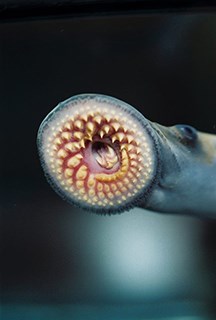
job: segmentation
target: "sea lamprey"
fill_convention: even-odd
[[[105,95],[89,94],[82,94],[71,98],[59,104],[43,121],[38,131],[38,148],[41,161],[46,177],[58,194],[73,204],[88,210],[104,214],[121,212],[137,206],[160,212],[216,215],[216,139],[214,135],[200,133],[190,126],[178,125],[167,128],[149,121],[133,107],[119,100]]]

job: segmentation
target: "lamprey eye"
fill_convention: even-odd
[[[156,164],[155,144],[148,121],[134,108],[120,100],[102,95],[86,94],[73,97],[61,103],[45,118],[40,127],[38,135],[38,145],[41,162],[47,178],[56,191],[68,201],[85,209],[102,213],[111,213],[120,212],[134,206],[137,201],[148,193],[154,180]]]
[[[194,128],[192,126],[179,124],[175,126],[179,132],[181,137],[180,138],[184,144],[189,144],[193,145],[196,141],[198,136],[197,134],[197,130]]]

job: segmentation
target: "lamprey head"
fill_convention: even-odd
[[[135,109],[129,105],[117,99],[103,95],[89,94],[83,94],[71,98],[61,103],[45,118],[40,127],[38,135],[38,145],[41,162],[47,178],[58,194],[72,203],[88,210],[101,213],[114,213],[123,211],[135,206],[138,201],[147,197],[156,176],[157,164],[157,150],[151,126],[147,120]]]

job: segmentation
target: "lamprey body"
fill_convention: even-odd
[[[81,94],[73,97],[59,104],[43,121],[38,131],[38,148],[41,161],[46,177],[57,193],[71,203],[87,210],[103,214],[121,212],[137,206],[159,212],[216,215],[216,139],[214,135],[200,133],[190,126],[180,125],[167,128],[149,121],[133,107],[119,100],[105,95],[89,94]]]

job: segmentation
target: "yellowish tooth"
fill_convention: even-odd
[[[136,178],[133,178],[132,181],[134,184],[138,181],[137,180]]]
[[[105,197],[104,193],[103,192],[99,192],[98,195],[99,198],[102,199]]]
[[[134,173],[138,172],[137,171],[137,168],[135,167],[131,167],[130,170]]]
[[[131,143],[134,139],[135,138],[131,135],[127,135],[127,139],[128,143]]]
[[[95,126],[92,122],[88,122],[86,125],[87,132],[91,134],[93,134],[95,130]]]
[[[97,202],[98,201],[98,197],[95,196],[92,200],[94,201],[92,202]]]
[[[73,184],[73,180],[70,178],[66,180],[67,185],[70,186]],[[70,189],[71,189],[71,188],[70,187]]]
[[[88,114],[84,114],[79,117],[86,122],[87,122],[88,116]]]
[[[83,133],[79,131],[75,131],[77,132],[74,132],[74,137],[79,140],[81,140],[83,136]]]
[[[100,124],[102,120],[102,117],[99,115],[97,115],[94,119],[94,121],[98,124]]]
[[[66,140],[70,140],[72,136],[73,135],[69,132],[62,132],[61,137]]]
[[[103,128],[103,130],[104,130],[106,134],[108,134],[110,130],[111,129],[109,125],[105,125]]]
[[[98,191],[102,191],[103,189],[103,184],[102,183],[98,183],[97,185],[97,189]]]
[[[115,190],[116,192],[117,188],[116,184],[111,184],[111,187],[114,192]]]
[[[127,172],[129,173],[127,174],[129,178],[133,178],[133,174],[131,172]]]
[[[85,194],[86,190],[85,192],[85,188],[81,188],[80,190],[79,188],[79,193],[84,194]]]
[[[120,188],[124,187],[123,186],[123,183],[121,182],[117,182],[117,186]]]
[[[121,190],[123,191],[121,192],[126,192],[127,190],[126,186],[125,188],[124,186]]]
[[[65,149],[67,149],[69,151],[74,152],[78,150],[79,148],[79,144],[76,142],[70,142],[65,145]]]
[[[81,139],[79,143],[82,148],[85,148],[85,142],[83,138],[82,141]]]
[[[70,168],[73,168],[80,164],[80,160],[84,157],[80,154],[78,154],[72,157],[68,160],[68,163],[67,163]]]
[[[76,187],[79,189],[83,188],[84,184],[84,181],[79,180],[77,181],[76,182]]]
[[[93,140],[92,136],[93,135],[87,132],[85,135],[84,139],[87,140],[92,141]]]
[[[106,195],[111,199],[115,198],[114,197],[114,195],[110,192]]]
[[[130,144],[129,144],[127,148],[128,152],[132,151],[134,148],[134,146]]]
[[[72,128],[72,124],[69,122],[67,122],[64,126],[65,129],[71,130]]]
[[[120,196],[122,194],[118,189],[115,193],[115,195]]]
[[[135,153],[131,153],[133,154],[130,154],[130,159],[137,159],[137,155]]]
[[[109,192],[110,190],[110,189],[109,185],[105,184],[104,186],[104,190],[105,192]]]
[[[57,168],[56,172],[59,174],[61,174],[63,170],[60,166],[59,168]]]
[[[60,166],[61,165],[63,164],[64,160],[62,159],[57,159],[56,162],[56,164]]]
[[[137,166],[137,162],[133,160],[131,162],[131,166],[137,167],[135,166]]]
[[[128,168],[128,165],[124,165],[121,167],[121,171],[124,173],[127,172]]]
[[[95,192],[94,189],[90,189],[88,193],[89,193],[90,196],[95,196]]]
[[[111,138],[112,143],[113,143],[117,140],[118,140],[117,136],[115,135],[114,134]]]
[[[95,180],[93,178],[89,178],[87,184],[88,187],[91,188],[95,186]]]
[[[88,172],[87,171],[87,167],[84,165],[82,165],[78,170],[76,174],[76,178],[79,180],[84,180],[87,176]]]
[[[74,122],[74,126],[79,129],[83,129],[84,127],[83,121],[79,120],[77,120]]]
[[[116,132],[117,132],[120,127],[120,124],[117,122],[112,123],[111,125],[114,129]]]
[[[56,145],[60,145],[62,142],[61,138],[60,137],[56,137],[58,138],[55,138],[54,142]]]
[[[124,178],[123,182],[127,185],[129,184],[129,179],[128,178]]]
[[[121,143],[125,137],[125,134],[120,132],[116,134],[117,138]]]
[[[57,154],[57,157],[60,158],[65,158],[68,154],[64,149],[60,149]]]
[[[109,114],[106,114],[105,117],[105,118],[107,121],[108,123],[111,119],[113,117]]]
[[[66,168],[64,172],[64,174],[66,178],[70,178],[71,177],[73,173],[73,169],[67,168]]]
[[[101,138],[102,139],[105,133],[103,130],[100,130],[99,133],[98,133]]]
[[[122,200],[124,200],[125,202],[126,198],[125,196],[124,196],[122,196]]]
[[[83,200],[87,201],[88,197],[86,194],[83,196]]]

